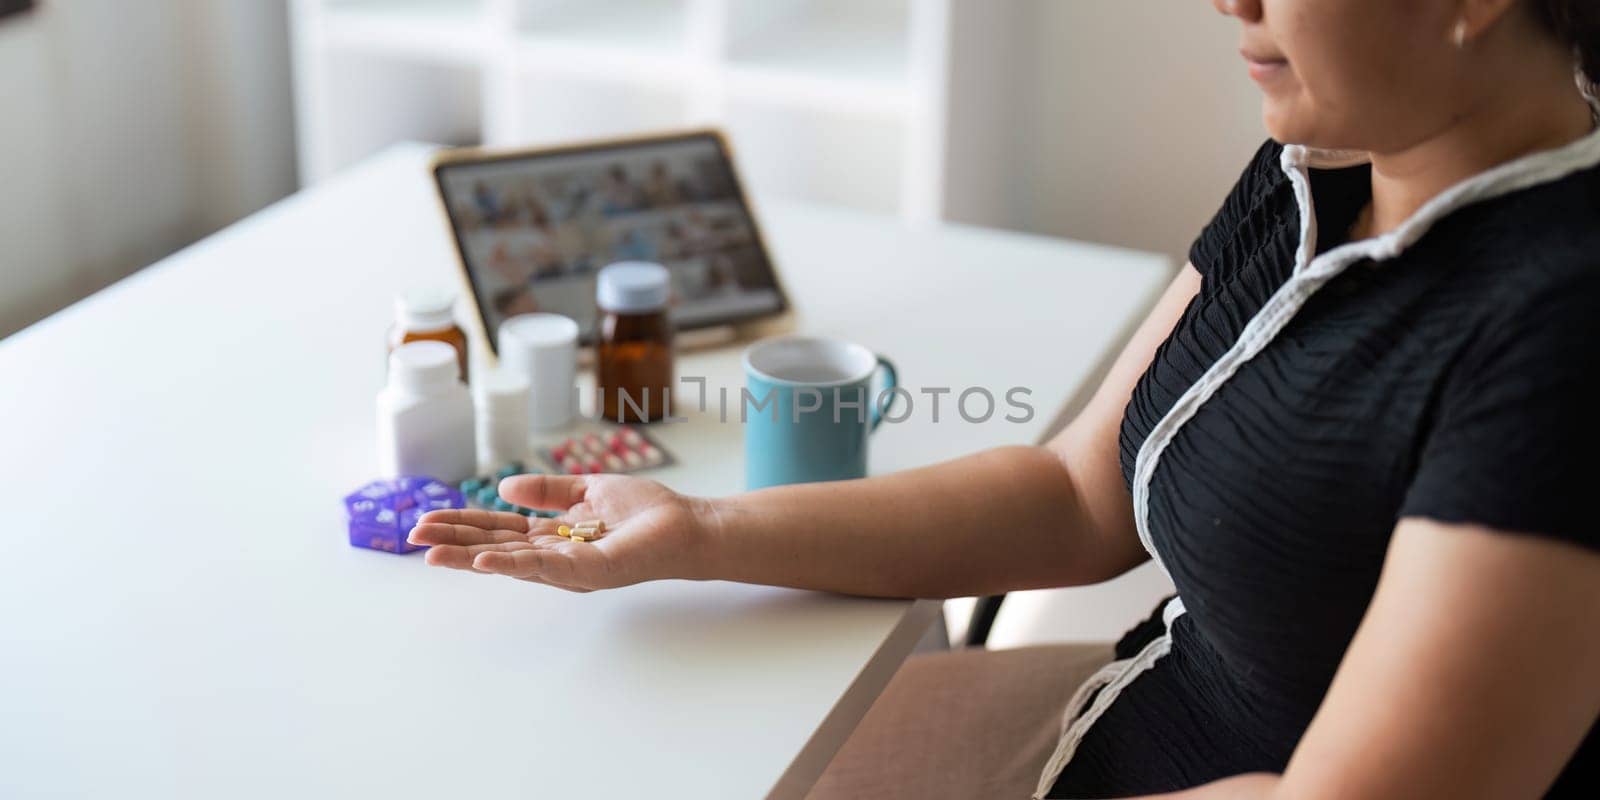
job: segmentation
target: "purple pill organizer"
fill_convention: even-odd
[[[400,478],[372,481],[344,498],[349,541],[352,546],[403,554],[427,548],[407,543],[406,538],[423,513],[438,509],[464,508],[466,504],[462,493],[446,483],[427,476],[405,476]]]

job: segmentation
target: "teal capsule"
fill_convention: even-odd
[[[481,489],[475,495],[476,502],[480,505],[485,506],[491,506],[498,500],[498,496],[495,487],[489,486]]]
[[[516,506],[501,498],[496,498],[493,502],[493,509],[497,511],[507,512],[515,510]]]
[[[515,506],[514,511],[520,515],[532,517],[537,515],[537,511],[528,507]]]
[[[497,481],[508,478],[523,472],[523,464],[519,461],[514,461],[500,469],[494,474]]]
[[[459,487],[460,491],[464,494],[469,496],[475,494],[487,486],[489,482],[487,478],[470,478],[462,482]]]

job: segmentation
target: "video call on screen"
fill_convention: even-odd
[[[723,152],[713,136],[698,137],[484,163],[449,165],[440,170],[440,182],[490,338],[506,317],[542,310],[575,318],[588,341],[595,323],[595,276],[598,269],[617,261],[640,260],[662,263],[671,272],[673,320],[682,328],[750,317],[782,306],[769,264]]]

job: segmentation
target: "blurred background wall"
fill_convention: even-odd
[[[1218,14],[1207,0],[1151,0],[1137,3],[1112,0],[1028,0],[1019,88],[1027,99],[1018,127],[1012,214],[1005,227],[1168,253],[1181,263],[1194,236],[1212,215],[1250,157],[1267,137],[1260,121],[1260,90],[1247,78],[1238,51],[1238,24]]]
[[[0,335],[5,335],[287,193],[298,186],[289,17],[284,3],[243,0],[45,0],[32,12],[0,23],[0,279]],[[998,27],[988,46],[957,61],[950,81],[983,81],[973,96],[1003,98],[1008,102],[962,108],[951,135],[986,137],[1000,161],[951,165],[951,180],[987,196],[980,210],[951,201],[947,218],[1182,255],[1261,138],[1257,98],[1235,54],[1237,29],[1200,0],[953,0],[956,25]],[[305,0],[365,7],[378,3],[447,6],[451,0]],[[848,149],[849,136],[823,146]]]
[[[42,0],[37,9],[0,22],[0,318],[1,337],[294,190],[295,184],[286,17],[282,4],[253,0]]]

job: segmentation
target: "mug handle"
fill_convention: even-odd
[[[883,393],[889,392],[898,387],[897,369],[891,361],[882,355],[877,355],[878,368],[883,372],[883,387],[875,397],[869,429],[869,433],[875,432],[882,422],[885,414],[893,405],[899,393],[891,393],[887,403],[882,402]]]

